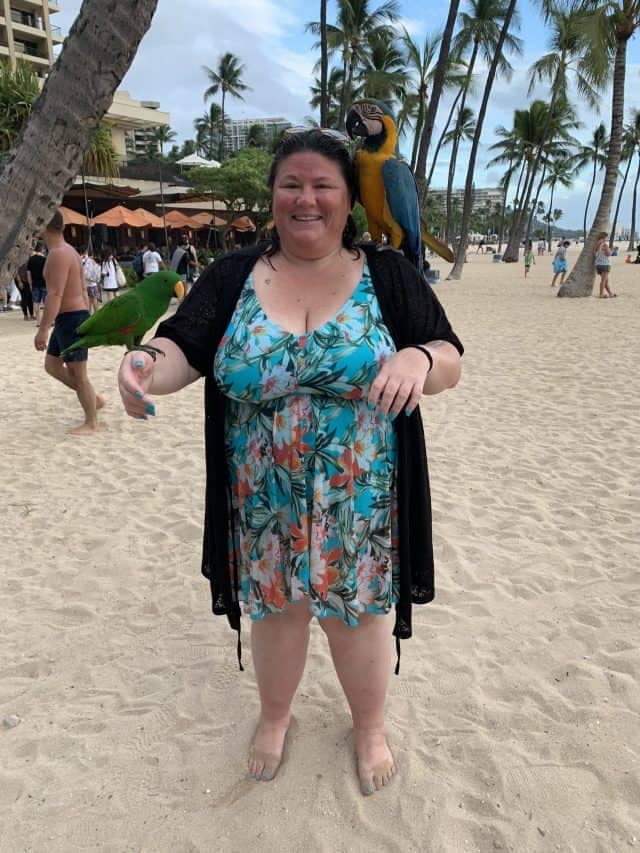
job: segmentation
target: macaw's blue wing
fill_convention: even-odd
[[[405,233],[405,244],[403,248],[415,263],[421,262],[422,251],[419,204],[417,188],[414,176],[408,164],[395,158],[389,158],[383,163],[382,170],[384,188],[388,207],[395,221],[401,226]]]

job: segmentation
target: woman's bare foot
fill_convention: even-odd
[[[361,791],[366,796],[373,794],[389,783],[396,773],[395,761],[389,747],[383,730],[354,729],[355,745],[358,773]]]
[[[248,757],[248,775],[258,781],[269,781],[274,778],[281,763],[285,739],[290,726],[290,715],[282,720],[273,722],[260,719]]]
[[[81,436],[85,435],[92,434],[98,431],[98,427],[97,423],[93,425],[85,423],[68,431],[68,433],[72,435],[77,435]]]

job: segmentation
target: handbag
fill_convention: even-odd
[[[116,260],[115,264],[116,272],[116,279],[118,287],[121,288],[126,287],[127,281],[125,274],[119,263]]]

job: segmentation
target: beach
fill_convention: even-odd
[[[246,777],[246,758],[259,708],[246,619],[242,621],[244,674],[238,671],[235,636],[224,618],[212,617],[208,585],[200,573],[204,481],[202,383],[156,401],[158,416],[144,423],[127,418],[117,396],[116,371],[123,352],[114,348],[91,351],[88,371],[97,391],[108,397],[97,435],[78,439],[65,432],[82,420],[75,395],[42,372],[43,356],[32,348],[35,323],[24,322],[20,310],[0,315],[2,379],[0,483],[2,581],[0,592],[0,852],[204,853],[208,851],[305,851],[309,853],[547,851],[612,853],[640,847],[640,692],[639,688],[640,418],[637,347],[640,336],[640,267],[614,257],[610,284],[618,299],[557,299],[551,287],[551,256],[539,257],[526,280],[522,264],[498,264],[471,249],[463,280],[436,284],[436,291],[466,349],[463,378],[456,389],[422,401],[431,477],[437,592],[435,603],[414,608],[414,638],[402,644],[401,674],[390,679],[387,728],[400,773],[389,788],[366,799],[358,791],[347,706],[334,673],[324,636],[314,623],[308,660],[281,769],[273,783],[256,783]],[[448,265],[432,259],[444,279]]]

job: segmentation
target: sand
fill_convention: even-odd
[[[98,436],[80,439],[66,435],[80,414],[72,394],[45,375],[31,341],[35,330],[18,312],[0,315],[2,382],[0,653],[0,851],[192,853],[199,851],[428,851],[559,851],[612,853],[640,846],[638,561],[640,549],[640,417],[636,353],[640,334],[640,267],[613,260],[614,300],[553,298],[549,257],[539,259],[526,281],[521,267],[471,253],[462,282],[442,282],[436,289],[467,349],[461,385],[422,404],[431,462],[438,591],[436,603],[415,610],[415,638],[403,644],[401,674],[390,681],[388,729],[401,773],[389,789],[365,800],[357,789],[347,710],[320,629],[314,625],[307,669],[295,706],[296,722],[280,774],[272,784],[254,783],[245,776],[245,758],[259,705],[246,632],[244,675],[237,671],[234,633],[211,615],[208,589],[199,572],[203,483],[201,384],[159,401],[155,421],[135,422],[124,415],[114,385],[119,351],[92,352],[89,370],[98,390],[110,396]]]

